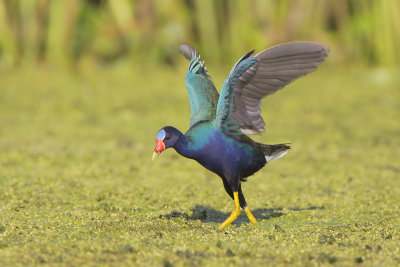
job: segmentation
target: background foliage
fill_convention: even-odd
[[[189,42],[197,47],[207,58],[208,62],[231,62],[232,55],[241,55],[245,51],[252,49],[260,50],[278,43],[295,40],[313,40],[329,45],[335,55],[334,60],[348,62],[363,62],[368,64],[393,65],[400,63],[400,55],[396,50],[400,45],[400,2],[395,0],[339,0],[335,1],[323,0],[267,0],[238,1],[218,0],[88,0],[0,0],[0,67],[4,69],[20,65],[44,63],[65,66],[74,66],[78,63],[111,63],[124,58],[134,61],[174,63],[177,47],[181,42]]]

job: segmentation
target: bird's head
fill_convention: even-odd
[[[159,131],[156,136],[156,147],[155,147],[152,159],[153,160],[163,151],[168,148],[172,147],[175,145],[179,138],[179,134],[180,132],[175,128],[170,126],[166,126],[160,130]]]

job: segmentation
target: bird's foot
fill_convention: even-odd
[[[253,215],[248,207],[247,206],[244,210],[248,218],[251,222],[251,223],[256,224],[258,223],[254,216]]]
[[[233,222],[240,214],[240,206],[239,201],[238,192],[233,192],[234,198],[235,208],[232,212],[230,216],[219,226],[219,229],[221,229],[227,226]]]
[[[240,209],[236,209],[236,207],[232,212],[230,216],[219,226],[219,229],[221,229],[227,226],[233,222],[233,221],[237,219],[237,218],[240,214]]]

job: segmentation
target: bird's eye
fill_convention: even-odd
[[[166,138],[165,136],[165,140],[170,140],[171,138],[171,136],[167,136]]]

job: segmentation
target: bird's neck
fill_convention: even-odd
[[[173,147],[174,147],[175,150],[181,155],[188,158],[192,158],[193,156],[193,152],[190,146],[188,137],[180,132],[179,131],[179,136],[178,140]]]

